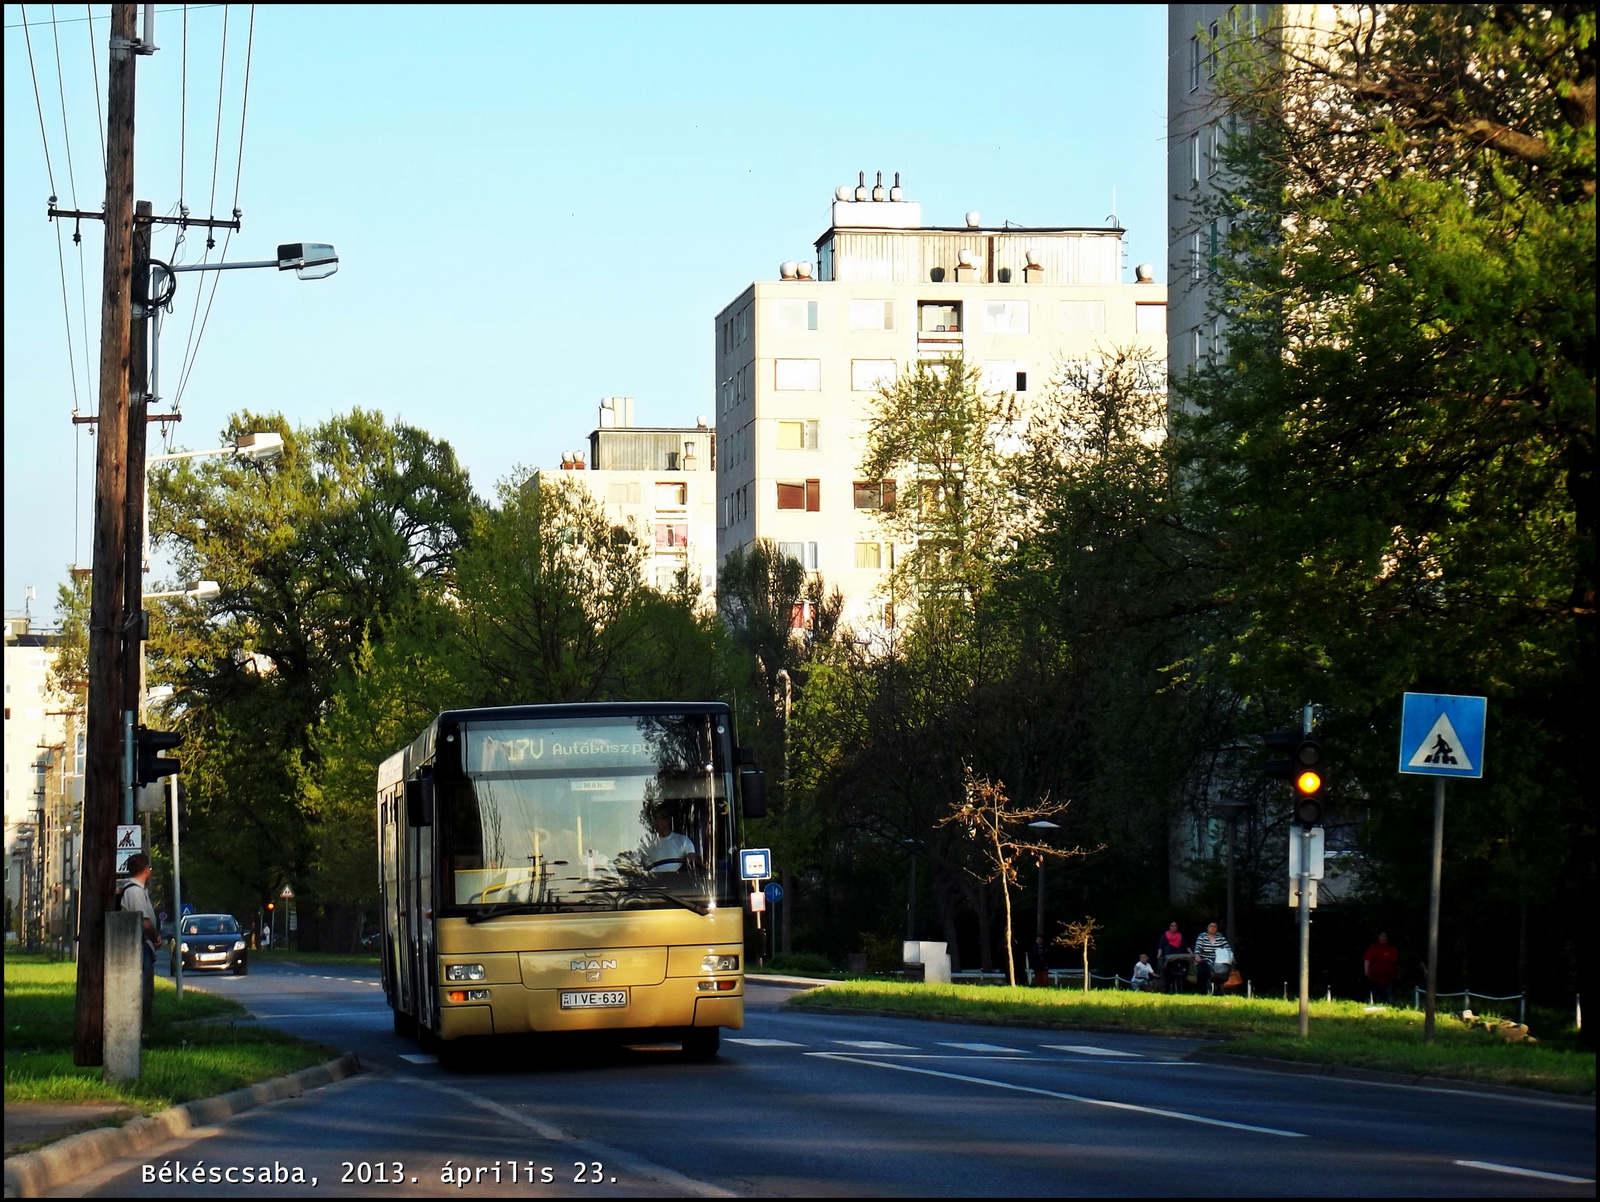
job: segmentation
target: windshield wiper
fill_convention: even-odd
[[[501,916],[550,912],[559,912],[559,906],[553,902],[521,902],[517,903],[503,903],[467,915],[468,924],[478,924]]]
[[[585,890],[580,892],[591,894],[616,894],[633,895],[646,894],[663,898],[698,914],[704,915],[710,913],[710,905],[690,900],[662,887],[631,883],[619,883],[614,888]]]

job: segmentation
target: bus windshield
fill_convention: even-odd
[[[455,906],[524,912],[554,912],[683,907],[705,912],[720,904],[737,904],[723,720],[710,714],[462,724],[464,783],[446,792],[449,882],[446,893]]]

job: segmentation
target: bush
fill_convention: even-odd
[[[771,957],[768,962],[768,967],[774,971],[800,973],[829,973],[835,970],[827,957],[819,953],[802,951],[781,954]]]
[[[863,950],[867,957],[867,969],[872,972],[894,972],[902,967],[903,944],[899,939],[892,937],[881,937],[865,931],[861,936]]]

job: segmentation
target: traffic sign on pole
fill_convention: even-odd
[[[1483,775],[1487,699],[1481,696],[1404,693],[1398,770],[1402,773],[1477,779]]]
[[[740,852],[741,877],[745,880],[760,881],[772,877],[770,849],[745,849]]]

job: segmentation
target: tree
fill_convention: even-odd
[[[1343,796],[1371,813],[1362,834],[1378,880],[1413,881],[1418,872],[1393,873],[1425,838],[1425,797],[1393,774],[1394,712],[1404,689],[1489,695],[1502,761],[1480,785],[1461,788],[1451,827],[1473,836],[1447,845],[1445,898],[1457,897],[1458,964],[1503,931],[1507,898],[1549,906],[1550,963],[1591,971],[1568,915],[1580,912],[1593,880],[1593,790],[1583,759],[1596,698],[1594,515],[1595,250],[1593,9],[1580,6],[1391,5],[1342,7],[1321,31],[1279,30],[1264,43],[1241,42],[1226,60],[1218,91],[1238,124],[1224,156],[1233,184],[1213,213],[1228,235],[1215,272],[1230,335],[1226,356],[1181,383],[1185,411],[1176,427],[1186,526],[1202,534],[1217,632],[1194,660],[1194,670],[1242,698],[1322,701],[1332,740],[1350,750]],[[1481,885],[1466,897],[1451,884],[1470,878]]]
[[[1063,923],[1061,931],[1054,942],[1060,946],[1081,948],[1083,971],[1082,989],[1084,993],[1089,992],[1091,985],[1089,958],[1090,951],[1095,942],[1094,935],[1103,928],[1090,915],[1084,921]]]
[[[1016,985],[1011,889],[1018,884],[1016,863],[1022,856],[1035,859],[1079,857],[1090,853],[1081,848],[1063,849],[1034,839],[1020,838],[1018,828],[1063,814],[1068,805],[1042,798],[1029,805],[1015,805],[1007,795],[1003,784],[975,777],[969,768],[963,775],[965,798],[939,825],[958,824],[980,843],[983,872],[971,872],[983,881],[999,880],[1004,901],[1005,942],[1008,984]]]

